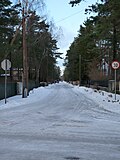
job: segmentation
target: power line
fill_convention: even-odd
[[[82,11],[77,12],[66,17],[56,22],[57,23],[58,23],[65,20],[70,18],[73,17],[73,16],[78,14],[84,10],[80,10]]]

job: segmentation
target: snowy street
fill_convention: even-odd
[[[98,93],[84,87],[73,86],[64,82],[59,83],[50,85],[44,88],[42,87],[31,91],[28,98],[22,99],[21,96],[17,96],[7,99],[7,104],[4,104],[3,99],[0,103],[0,160],[120,160],[120,103],[118,102],[113,103],[111,99],[115,97],[109,97],[106,92],[102,93]],[[120,100],[120,95],[116,97]]]

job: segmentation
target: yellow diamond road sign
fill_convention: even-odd
[[[1,68],[4,70],[9,70],[11,67],[11,63],[8,59],[4,59],[1,63]]]

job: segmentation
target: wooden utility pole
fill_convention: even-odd
[[[28,73],[27,58],[27,53],[26,38],[26,21],[25,10],[23,6],[22,15],[22,30],[23,44],[23,79],[22,77],[23,83],[23,87],[22,98],[26,98],[28,94]]]

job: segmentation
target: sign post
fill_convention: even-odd
[[[112,62],[112,68],[114,69],[115,81],[115,102],[116,100],[116,70],[120,67],[120,63],[119,62],[115,60],[115,61]]]
[[[5,69],[5,105],[7,101],[6,102],[7,92],[7,69],[8,71],[11,67],[11,63],[8,59],[4,59],[1,63],[1,67],[4,71]]]

